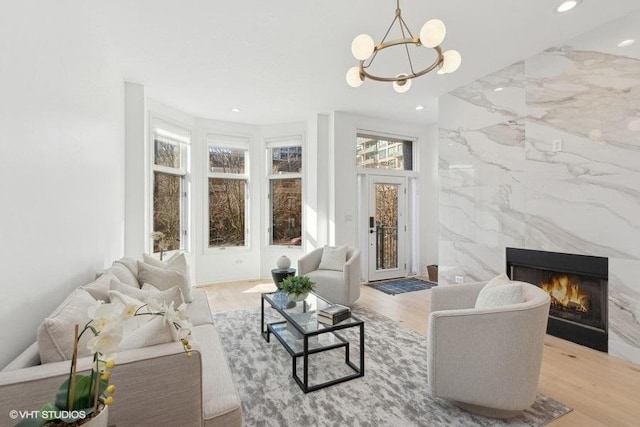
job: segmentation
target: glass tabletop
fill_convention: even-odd
[[[333,329],[337,326],[362,323],[362,321],[352,316],[345,320],[334,325],[325,324],[318,321],[317,314],[319,310],[332,306],[333,304],[313,293],[309,293],[306,299],[298,302],[290,301],[287,295],[280,291],[263,294],[264,298],[268,300],[272,306],[290,322],[296,324],[300,330],[306,333],[320,331],[326,329]]]

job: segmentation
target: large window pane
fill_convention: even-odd
[[[180,249],[180,176],[158,172],[154,172],[153,205],[154,210],[153,215],[153,230],[164,233],[165,237],[164,242],[165,247],[161,248],[162,242],[154,242],[153,252],[160,252],[161,249],[168,250],[175,250]]]
[[[402,170],[413,170],[412,157],[412,141],[393,140],[377,138],[360,135],[357,138],[357,149],[356,166],[363,168]]]
[[[271,243],[275,245],[301,245],[302,215],[302,184],[301,179],[271,179],[271,186],[272,226]]]
[[[245,246],[245,203],[246,181],[238,179],[227,179],[209,178],[209,247]]]
[[[245,162],[246,164],[245,156],[246,150],[229,148],[217,147],[209,146],[209,168],[210,172],[219,173],[226,173],[245,174]]]
[[[376,184],[375,190],[376,228],[376,270],[398,268],[398,186],[389,184]]]
[[[181,152],[179,144],[156,135],[154,138],[154,161],[155,165],[179,169],[181,168]]]
[[[271,172],[272,174],[293,173],[300,173],[302,170],[302,149],[299,145],[295,147],[284,147],[274,148],[271,150],[272,156],[272,163]]]

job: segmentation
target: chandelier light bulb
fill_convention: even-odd
[[[361,34],[354,38],[352,43],[351,48],[352,53],[356,59],[361,60],[365,60],[371,56],[374,51],[375,45],[374,40],[369,35],[365,34]]]
[[[633,39],[626,39],[628,40],[624,40],[617,44],[619,45],[616,46],[621,47],[626,47],[631,45],[634,44],[635,40]]]
[[[560,13],[564,13],[569,11],[573,9],[580,4],[581,0],[566,0],[561,2],[558,6],[556,10]]]
[[[349,86],[356,88],[362,85],[364,81],[364,80],[360,74],[360,70],[357,66],[349,69],[346,74],[346,80]]]
[[[442,71],[446,74],[455,72],[459,68],[461,64],[461,56],[459,52],[455,50],[448,50],[443,53],[443,57],[444,59],[442,67]]]
[[[446,26],[441,20],[437,19],[432,19],[425,23],[420,31],[420,41],[422,45],[428,48],[433,48],[440,45],[443,41],[445,37],[446,33]]]
[[[408,91],[410,89],[412,81],[411,79],[407,79],[405,80],[395,81],[393,82],[393,86],[394,90],[398,93],[404,93]],[[399,77],[409,77],[405,74],[400,74],[395,77],[401,78]]]

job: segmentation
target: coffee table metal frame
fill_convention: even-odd
[[[340,383],[364,376],[364,321],[352,316],[348,322],[343,322],[333,325],[319,324],[317,329],[308,331],[292,318],[286,310],[275,302],[273,297],[280,292],[262,293],[261,304],[261,334],[266,341],[270,343],[270,335],[273,334],[292,357],[292,376],[304,393],[315,391]],[[345,347],[345,362],[355,373],[314,385],[309,385],[308,371],[310,355],[335,349]],[[359,367],[350,360],[350,342],[337,331],[355,327],[359,328]],[[281,335],[281,330],[289,324],[302,336],[303,345],[301,351],[295,351]],[[313,348],[309,348],[309,339],[324,334],[332,334],[338,339],[337,343]],[[265,299],[285,320],[265,324]],[[303,379],[297,375],[297,360],[302,357],[303,369]],[[312,311],[308,320],[317,322],[316,314]],[[315,297],[327,304],[332,304],[316,294],[310,293]],[[298,303],[306,304],[306,300]]]

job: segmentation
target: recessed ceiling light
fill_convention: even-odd
[[[241,110],[238,108],[232,108],[231,111],[235,113],[239,113]]]
[[[631,45],[636,41],[633,39],[629,39],[622,41],[616,46],[621,47],[626,47]]]
[[[558,6],[556,10],[560,13],[564,13],[569,11],[573,9],[580,4],[582,0],[563,0]]]
[[[424,106],[420,105],[418,105],[414,108],[418,111],[423,110],[424,108]]]
[[[494,92],[500,92],[504,90],[504,88],[502,87],[498,87],[494,89]]]

